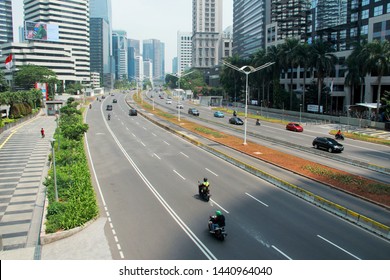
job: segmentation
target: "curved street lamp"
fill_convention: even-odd
[[[188,75],[194,72],[195,71],[191,71],[182,75],[174,74],[167,73],[167,74],[172,76],[178,78],[178,88],[180,91],[180,78]],[[179,98],[178,99],[177,103],[178,111],[178,121],[180,121],[180,113]]]
[[[244,130],[244,143],[242,144],[246,145],[247,144],[246,140],[247,128],[247,121],[248,101],[248,78],[249,74],[254,73],[265,68],[270,66],[274,64],[276,62],[269,62],[262,65],[256,68],[252,66],[245,65],[240,68],[225,61],[222,61],[224,65],[237,71],[245,74],[246,76],[246,88],[245,107],[245,111]]]

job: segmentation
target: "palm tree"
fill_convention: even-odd
[[[331,52],[335,52],[334,51],[330,44],[321,40],[315,40],[312,46],[312,64],[317,72],[318,97],[318,112],[320,112],[320,108],[321,96],[323,82],[325,75],[331,71],[336,63],[337,57]]]
[[[286,73],[288,73],[288,66],[290,66],[291,75],[290,78],[290,105],[289,103],[290,110],[292,110],[292,106],[293,86],[293,74],[294,66],[297,62],[297,58],[296,54],[297,48],[300,44],[298,39],[294,38],[289,38],[285,40],[284,44],[281,45],[283,56],[283,63],[286,67]]]
[[[282,67],[281,54],[282,50],[280,45],[274,46],[274,45],[267,48],[266,58],[267,62],[274,62],[274,64],[270,67],[266,68],[267,72],[272,75],[273,93],[273,101],[275,101],[275,95],[280,86],[280,74]],[[268,90],[268,103],[269,101],[269,88]]]
[[[302,43],[297,46],[296,53],[295,51],[296,55],[297,62],[301,68],[303,65],[304,73],[303,77],[302,102],[302,107],[305,112],[305,103],[306,83],[306,74],[308,69],[310,65],[311,50],[310,46],[306,43]]]
[[[236,99],[236,97],[237,89],[241,90],[242,86],[243,88],[242,78],[241,74],[235,70],[229,67],[224,67],[220,79],[222,84],[224,88],[232,98]],[[244,65],[245,65],[243,61],[237,54],[233,56],[226,59],[230,64],[240,67]],[[236,100],[233,101],[236,102]]]
[[[377,114],[379,114],[379,108],[381,97],[381,81],[383,76],[389,72],[390,68],[390,42],[386,40],[382,41],[375,40],[366,44],[362,51],[362,54],[368,57],[367,61],[365,65],[365,69],[369,72],[373,72],[377,74],[378,80],[377,106]]]

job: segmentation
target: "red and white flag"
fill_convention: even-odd
[[[5,63],[5,68],[6,66],[7,70],[10,70],[12,66],[13,62],[12,60],[13,60],[12,54],[11,54],[6,58]]]

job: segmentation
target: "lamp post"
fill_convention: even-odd
[[[182,75],[172,74],[168,73],[168,75],[170,75],[174,77],[178,78],[178,89],[180,92],[180,78],[188,75],[194,72],[192,71],[189,72]],[[179,96],[177,101],[178,115],[178,121],[180,121],[180,108],[179,103],[180,99]]]
[[[225,61],[222,61],[224,65],[233,69],[246,75],[246,88],[245,107],[245,111],[244,130],[244,140],[243,144],[245,145],[247,144],[246,140],[247,136],[247,121],[248,101],[248,78],[249,74],[254,73],[267,67],[270,66],[276,62],[269,62],[262,65],[256,68],[252,66],[245,65],[240,68]]]
[[[302,118],[302,104],[300,104],[300,123],[302,123],[301,116]]]
[[[51,138],[50,141],[52,149],[53,166],[54,179],[55,195],[55,199],[57,203],[58,201],[58,196],[57,183],[56,172],[55,155],[54,147],[55,139],[53,138]]]

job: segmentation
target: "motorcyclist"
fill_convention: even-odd
[[[90,105],[89,103],[89,109],[93,108],[92,107],[91,103]]]
[[[207,193],[208,188],[210,184],[211,183],[209,183],[207,178],[204,178],[202,183],[198,186],[199,190],[199,194],[201,194],[201,193],[206,191]]]
[[[109,112],[108,115],[108,120],[110,120],[111,116]]]
[[[235,109],[233,112],[233,116],[236,117],[237,115],[237,113]]]
[[[219,210],[217,210],[214,216],[210,216],[210,221],[212,222],[211,227],[211,232],[214,233],[215,229],[224,227],[225,225],[225,218],[221,211]]]
[[[258,118],[256,121],[256,125],[259,126],[260,126],[260,122]]]
[[[344,138],[341,132],[341,130],[338,130],[338,131],[335,136],[336,139],[343,139]]]

